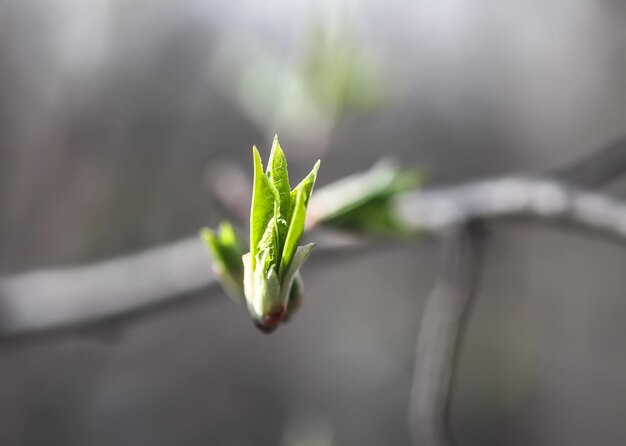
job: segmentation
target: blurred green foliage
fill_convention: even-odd
[[[396,215],[394,204],[395,200],[403,194],[419,187],[423,180],[423,173],[418,169],[402,169],[394,163],[388,160],[383,160],[373,166],[370,170],[349,176],[320,190],[316,196],[315,203],[315,209],[320,215],[320,222],[325,225],[339,228],[347,231],[377,235],[394,236],[405,236],[410,235],[415,232],[406,226]]]
[[[371,49],[361,43],[351,23],[346,20],[330,21],[317,18],[312,21],[304,42],[296,51],[295,57],[286,59],[259,39],[243,44],[241,59],[221,74],[222,81],[251,119],[266,129],[276,129],[292,135],[328,132],[343,114],[368,112],[377,108],[383,103],[385,95],[385,78],[383,65]],[[230,65],[222,62],[218,66]]]
[[[322,21],[318,21],[313,28],[309,47],[305,57],[302,69],[302,81],[309,93],[310,97],[326,110],[340,113],[366,111],[374,108],[380,104],[383,98],[382,67],[371,54],[363,47],[359,45],[351,28],[345,23],[335,29],[325,26]]]

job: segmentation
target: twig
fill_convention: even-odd
[[[206,287],[215,281],[208,257],[199,238],[190,238],[135,254],[85,266],[49,269],[21,274],[0,279],[0,330],[4,335],[23,333],[83,322],[122,313]]]
[[[456,353],[466,318],[476,291],[479,273],[482,262],[483,245],[484,241],[479,224],[467,224],[450,232],[444,239],[444,253],[441,274],[434,289],[426,300],[417,341],[413,379],[410,396],[409,423],[411,434],[415,445],[430,446],[449,446],[451,441],[447,424],[448,418],[450,387],[452,382]]]
[[[624,175],[626,171],[626,140],[622,139],[617,139],[603,148],[571,164],[548,173],[549,176],[557,180],[585,188],[593,188],[601,186],[605,186]]]
[[[417,230],[439,233],[458,226],[472,220],[486,220],[524,218],[529,218],[567,224],[577,228],[624,240],[626,236],[626,204],[602,194],[573,188],[553,180],[533,178],[513,177],[506,177],[500,179],[488,180],[451,188],[412,193],[402,198],[397,204],[398,213],[405,223]]]
[[[91,321],[150,306],[165,300],[181,297],[215,283],[209,259],[197,237],[193,237],[139,253],[85,266],[49,269],[0,278],[0,332],[6,334],[19,334]],[[572,224],[577,227],[626,239],[626,206],[618,201],[592,192],[576,190],[556,181],[533,178],[505,177],[456,187],[408,194],[396,204],[400,217],[423,234],[442,234],[471,220],[482,219],[533,217],[537,219]],[[569,168],[570,173],[575,172],[586,178],[596,178],[595,172],[603,171],[613,179],[616,172],[601,169],[589,158],[579,165]],[[345,243],[334,240],[323,248],[336,253],[345,250]],[[626,145],[622,144],[612,151],[611,159],[625,158]],[[600,154],[600,164],[606,166],[605,151]]]
[[[626,239],[626,206],[605,196],[567,187],[573,183],[581,187],[595,187],[609,183],[626,171],[626,141],[618,141],[586,158],[553,172],[550,176],[559,181],[524,178],[508,178],[477,183],[473,185],[414,195],[399,203],[399,210],[413,227],[427,228],[431,231],[444,231],[448,227],[453,235],[447,237],[445,257],[441,277],[425,304],[417,344],[409,411],[410,432],[416,446],[449,446],[453,443],[449,422],[451,389],[457,363],[462,333],[473,302],[481,266],[484,240],[482,236],[465,223],[474,219],[486,220],[509,217],[531,217],[565,222],[603,234]]]
[[[210,271],[210,261],[198,238],[194,237],[137,254],[118,258],[86,266],[52,269],[21,274],[0,279],[0,331],[8,335],[78,323],[110,316],[150,305],[207,287],[216,280]],[[508,178],[482,182],[454,188],[410,194],[398,203],[399,214],[408,224],[425,233],[440,234],[473,219],[491,220],[498,218],[532,217],[542,220],[567,222],[578,227],[626,239],[626,206],[617,201],[592,192],[578,191],[549,180]],[[344,248],[345,243],[334,240],[325,249],[336,252]]]
[[[191,237],[136,254],[128,255],[89,265],[63,268],[53,268],[0,278],[0,332],[3,336],[22,334],[83,323],[121,314],[142,308],[152,306],[169,299],[179,298],[218,283],[212,270],[210,258],[199,237]],[[358,240],[340,235],[326,234],[316,248],[316,257],[334,256],[360,251],[367,246]]]

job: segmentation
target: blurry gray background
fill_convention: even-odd
[[[319,186],[366,167],[385,155],[427,169],[431,186],[517,171],[545,170],[574,160],[626,132],[626,8],[620,1],[592,0],[443,0],[359,2],[156,0],[0,0],[0,274],[9,274],[40,267],[79,264],[147,248],[192,234],[205,224],[215,225],[223,215],[206,185],[213,165],[224,160],[235,161],[250,173],[250,147],[255,143],[266,152],[277,130],[296,178],[304,174],[316,158],[322,157]],[[429,243],[329,263],[313,258],[303,269],[307,290],[303,308],[290,323],[268,337],[256,332],[244,311],[215,289],[143,312],[70,329],[0,341],[0,445],[409,445],[406,418],[414,347],[422,303],[433,284],[439,260],[438,246]],[[626,254],[622,246],[534,225],[495,226],[480,293],[466,336],[452,412],[453,432],[460,445],[620,445],[626,443]],[[313,23],[335,24],[346,16],[360,50],[375,59],[384,100],[365,111],[337,113],[337,109],[285,114],[253,103],[235,74],[261,66],[258,56],[285,73],[301,59]],[[283,110],[292,110],[292,96],[282,96]],[[626,181],[610,191],[625,196]]]

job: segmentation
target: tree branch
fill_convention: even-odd
[[[423,194],[416,194],[398,205],[400,211],[413,227],[425,227],[432,231],[444,231],[448,228],[451,234],[446,239],[446,252],[441,276],[424,306],[416,350],[413,380],[410,397],[409,420],[410,431],[415,445],[448,446],[453,443],[449,419],[451,390],[457,364],[462,334],[473,302],[482,263],[484,241],[481,232],[471,228],[482,227],[475,219],[485,220],[509,217],[528,217],[551,219],[576,225],[603,234],[626,239],[626,214],[624,205],[604,196],[570,188],[567,184],[576,184],[580,187],[595,187],[609,183],[626,171],[626,141],[618,141],[584,159],[553,172],[551,176],[561,182],[524,178],[509,178]]]
[[[452,231],[444,237],[444,249],[443,262],[440,276],[435,287],[426,300],[422,314],[422,320],[418,334],[412,385],[410,396],[409,423],[411,434],[415,445],[430,446],[447,446],[451,443],[448,425],[449,398],[458,347],[469,309],[477,288],[479,272],[482,265],[484,239],[480,225],[474,222]]]
[[[561,168],[548,173],[550,177],[563,182],[585,188],[593,188],[605,186],[624,175],[626,171],[626,140],[622,139],[617,139],[598,151],[594,152],[583,158]]]
[[[182,297],[217,284],[217,279],[212,270],[210,257],[200,237],[191,237],[142,252],[83,266],[47,269],[0,278],[0,332],[3,336],[22,334],[83,323],[117,315],[158,304],[164,301]],[[368,247],[358,240],[341,235],[326,234],[316,248],[317,257],[334,256],[358,252]]]
[[[139,253],[84,266],[48,269],[20,274],[0,279],[0,321],[2,334],[17,334],[84,322],[125,312],[206,287],[215,281],[208,257],[199,238],[190,238]]]
[[[586,230],[622,240],[626,239],[626,204],[603,194],[573,188],[554,180],[534,178],[514,177],[506,177],[498,179],[487,180],[461,186],[408,194],[397,202],[397,212],[405,223],[415,230],[438,234],[473,220],[488,220],[528,218],[569,225],[579,229]]]
[[[146,307],[205,288],[215,283],[208,257],[198,237],[193,237],[135,254],[84,266],[48,269],[0,278],[0,332],[6,335],[25,333],[92,321]],[[408,194],[396,203],[399,215],[409,225],[425,234],[441,234],[472,220],[513,219],[531,217],[539,220],[565,223],[604,235],[626,239],[626,208],[623,203],[600,194],[574,189],[558,181],[538,178],[505,177],[451,188],[446,188]],[[585,178],[593,178],[596,185],[601,170],[610,180],[616,176],[615,170],[602,167],[610,165],[606,160],[625,159],[626,145],[622,144],[611,150],[600,152],[600,163],[595,165],[592,158],[568,168],[569,182],[573,182],[572,171]],[[335,239],[315,250],[336,254],[355,244],[353,240]]]
[[[214,283],[215,278],[211,271],[209,258],[198,238],[194,237],[143,252],[86,266],[51,269],[20,274],[0,279],[0,331],[5,334],[14,334],[79,323],[123,313],[202,289]],[[489,220],[507,218],[531,217],[541,220],[563,222],[580,228],[626,240],[626,205],[597,193],[574,190],[554,181],[537,179],[506,178],[481,182],[453,188],[409,194],[397,203],[399,214],[407,224],[425,234],[440,234],[474,219]],[[322,249],[337,253],[347,245],[336,239]]]

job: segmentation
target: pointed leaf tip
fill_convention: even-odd
[[[304,193],[304,203],[305,207],[307,206],[315,183],[317,175],[320,165],[320,160],[318,160],[311,171],[293,190],[291,194],[292,201],[294,202],[299,190],[302,190]]]

